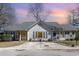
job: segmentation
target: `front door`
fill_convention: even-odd
[[[46,32],[33,32],[33,39],[38,40],[38,41],[40,40],[44,41],[42,40],[46,40],[44,39],[48,37],[47,36]]]
[[[43,33],[42,32],[38,32],[37,35],[39,41],[41,42],[43,37]]]
[[[38,32],[37,36],[38,34],[38,38],[42,38],[43,34],[42,36],[42,32]]]
[[[25,31],[20,31],[21,39],[22,41],[26,41],[27,39],[27,32]]]

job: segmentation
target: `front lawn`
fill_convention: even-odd
[[[72,45],[76,46],[79,45],[79,41],[77,41],[77,45],[75,40],[73,41],[72,41],[68,40],[70,41],[65,40],[63,41],[58,41],[54,43],[56,43],[67,46],[72,46]]]
[[[0,42],[0,47],[10,47],[20,45],[26,42],[24,41],[11,41],[7,42]]]

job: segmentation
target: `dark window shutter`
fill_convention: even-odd
[[[46,39],[47,37],[47,31],[46,33]]]
[[[34,31],[33,33],[33,39],[34,37]]]

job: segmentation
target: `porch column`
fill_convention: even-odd
[[[45,38],[47,38],[47,32],[45,32]]]
[[[21,41],[21,33],[20,31],[20,36],[19,41]]]
[[[64,35],[60,32],[58,33],[59,39],[60,41],[61,35]]]
[[[53,40],[53,32],[49,32],[50,34],[50,40]]]

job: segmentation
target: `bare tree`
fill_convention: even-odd
[[[75,9],[71,10],[69,16],[68,14],[69,23],[74,24],[72,23],[76,23],[75,18],[75,10],[73,10]]]
[[[14,23],[15,19],[15,14],[14,10],[11,6],[10,4],[4,3],[0,3],[0,27],[2,27],[6,25],[12,25]]]
[[[32,3],[31,5],[30,3],[29,12],[29,13],[34,17],[36,21],[41,21],[39,20],[45,21],[46,19],[47,13],[45,16],[43,12],[44,12],[43,5],[42,3]]]
[[[78,7],[75,9],[71,10],[70,15],[67,16],[70,18],[68,18],[71,24],[78,25],[79,27],[79,7]],[[79,39],[79,30],[76,30],[76,38],[75,36],[76,43],[76,45]]]
[[[79,23],[79,7],[77,7],[77,8],[70,11],[70,15],[68,15],[69,23],[74,24],[75,24]]]

